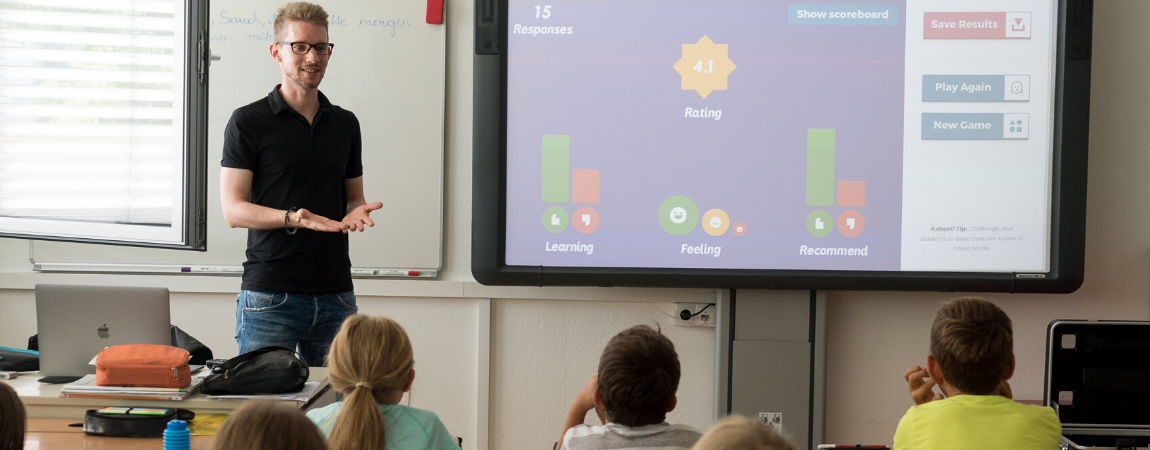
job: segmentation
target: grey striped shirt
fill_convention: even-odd
[[[628,427],[610,423],[603,426],[578,425],[572,428],[565,434],[561,450],[688,450],[702,436],[697,430],[685,425],[671,425],[666,423],[636,427]]]

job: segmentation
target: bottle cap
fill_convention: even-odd
[[[167,430],[174,431],[182,431],[187,430],[187,422],[180,420],[170,420],[167,425]]]

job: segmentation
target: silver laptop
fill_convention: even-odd
[[[37,284],[35,288],[38,336],[41,374],[48,376],[78,376],[95,373],[95,366],[88,364],[105,347],[124,344],[150,344],[171,345],[169,291],[165,288],[122,287]]]

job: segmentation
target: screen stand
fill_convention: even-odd
[[[823,442],[825,412],[826,292],[810,291],[763,290],[718,290],[716,302],[716,419],[735,413],[780,425],[784,434],[800,448],[811,448]]]

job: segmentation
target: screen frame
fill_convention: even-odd
[[[514,266],[506,264],[506,168],[507,56],[506,52],[508,0],[477,0],[475,12],[475,40],[473,71],[472,275],[483,285],[678,287],[754,289],[943,291],[947,292],[1072,293],[1083,283],[1084,269],[1093,0],[1058,0],[1058,25],[1055,75],[1049,264],[1049,272],[1034,273],[808,270],[638,268],[542,266]]]

